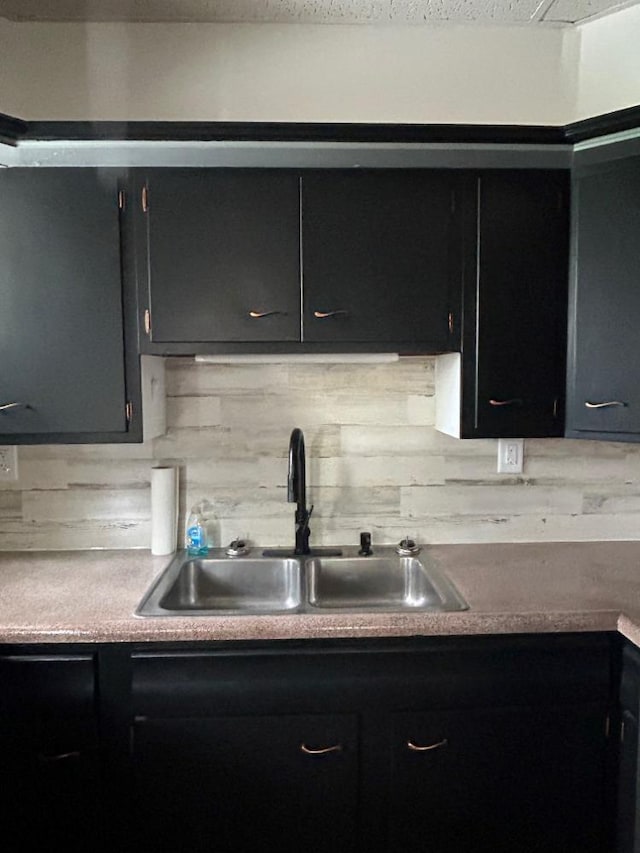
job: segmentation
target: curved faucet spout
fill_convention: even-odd
[[[302,430],[298,428],[294,428],[291,434],[289,446],[289,457],[287,487],[287,498],[288,502],[297,504],[295,515],[295,555],[305,555],[310,553],[309,539],[310,535],[309,520],[313,507],[307,511],[306,502],[306,465],[304,436]]]
[[[292,503],[296,503],[306,509],[306,470],[305,447],[304,436],[302,430],[298,428],[294,428],[291,434],[289,446],[288,480],[287,484],[288,488],[287,497],[288,502]]]

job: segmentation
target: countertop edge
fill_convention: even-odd
[[[317,615],[262,617],[211,617],[204,620],[163,617],[140,620],[139,627],[130,621],[106,623],[92,629],[16,627],[0,630],[0,644],[85,644],[169,642],[173,643],[238,641],[319,640],[326,639],[458,636],[589,632],[619,632],[640,648],[640,625],[615,609],[519,613],[492,613],[430,614],[423,616],[396,614],[375,615],[367,614],[344,614],[340,617]]]

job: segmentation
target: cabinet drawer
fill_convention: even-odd
[[[607,635],[568,635],[542,639],[535,637],[431,639],[384,649],[374,645],[360,649],[336,646],[322,649],[220,652],[137,652],[132,659],[132,685],[133,713],[143,715],[177,716],[240,713],[246,706],[266,715],[284,706],[293,713],[311,713],[320,706],[323,711],[370,708],[431,707],[435,708],[491,706],[495,704],[536,705],[608,700],[610,692],[610,644]]]
[[[9,655],[0,657],[0,716],[26,716],[44,718],[88,717],[94,715],[95,676],[93,655],[68,657],[48,656]]]

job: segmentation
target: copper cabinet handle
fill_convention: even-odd
[[[335,752],[341,752],[343,748],[341,744],[336,744],[328,747],[315,749],[308,747],[306,744],[302,743],[300,747],[301,751],[306,754],[311,755],[320,755]]]
[[[513,399],[503,400],[490,399],[489,404],[494,407],[500,407],[514,405],[522,405],[523,402],[521,398],[511,398]]]
[[[82,754],[78,751],[70,751],[70,752],[55,754],[51,754],[39,753],[38,756],[39,761],[43,763],[52,763],[60,761],[79,758]]]
[[[249,313],[249,317],[253,319],[260,319],[271,316],[276,315],[285,315],[286,312],[284,312],[277,310],[272,310],[263,312],[251,311]]]
[[[611,407],[626,407],[627,403],[626,402],[614,400],[615,401],[610,401],[595,403],[585,401],[585,407],[591,409],[597,409]]]
[[[412,751],[419,752],[425,752],[433,750],[438,748],[443,747],[448,745],[448,740],[446,738],[440,741],[429,745],[423,746],[418,745],[413,743],[411,740],[407,741],[407,748]]]
[[[347,315],[348,311],[340,309],[335,311],[323,312],[315,310],[314,309],[313,316],[318,319],[325,319],[334,317],[340,315]]]
[[[0,404],[0,411],[5,411],[17,408],[31,408],[28,404],[17,402],[12,402],[10,403]]]

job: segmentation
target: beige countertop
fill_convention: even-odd
[[[617,630],[640,646],[640,542],[600,542],[596,543],[547,543],[426,546],[426,551],[467,600],[470,610],[456,613],[342,613],[265,616],[164,617],[140,618],[133,612],[153,580],[170,561],[170,557],[153,557],[146,551],[122,551],[17,552],[0,554],[0,643],[193,641],[216,640],[266,640],[299,638],[412,636]]]

